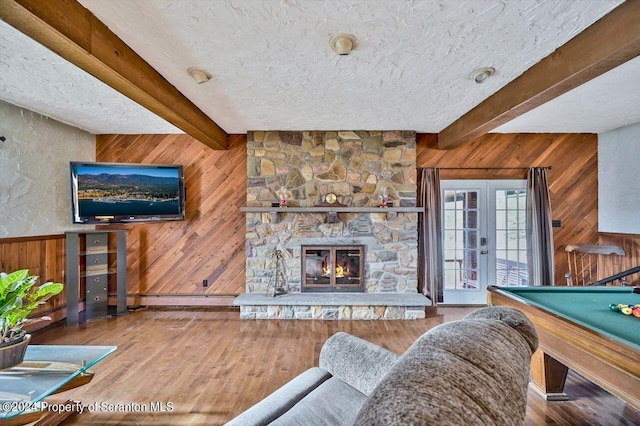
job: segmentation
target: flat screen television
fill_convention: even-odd
[[[117,163],[79,162],[70,162],[73,223],[88,224],[99,224],[164,221],[185,220],[185,194],[183,165]]]

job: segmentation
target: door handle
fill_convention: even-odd
[[[481,250],[480,254],[484,254],[482,255],[488,254],[488,250],[484,249],[482,250]]]

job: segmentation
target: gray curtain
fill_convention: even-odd
[[[547,168],[531,168],[527,175],[526,211],[527,233],[527,251],[529,286],[554,286],[554,247],[552,225],[550,197],[547,180]]]
[[[434,168],[420,168],[420,187],[418,205],[424,208],[418,228],[418,247],[419,257],[418,268],[419,290],[429,298],[434,305],[443,301],[443,275],[442,266],[443,258],[441,222],[441,199],[439,170]]]

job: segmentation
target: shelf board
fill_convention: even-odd
[[[84,271],[79,275],[81,278],[85,278],[98,276],[105,275],[115,275],[117,271],[116,268],[106,268],[103,270],[96,271],[94,270]]]
[[[100,254],[110,254],[117,253],[117,249],[107,249],[109,250],[97,251],[82,251],[78,252],[78,255],[81,256],[93,255]]]

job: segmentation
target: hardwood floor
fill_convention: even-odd
[[[38,344],[118,345],[117,351],[95,366],[96,376],[91,383],[55,396],[56,400],[80,400],[85,404],[114,404],[110,409],[87,412],[64,423],[76,425],[208,425],[223,424],[311,366],[317,365],[319,352],[324,341],[335,332],[345,331],[373,342],[400,354],[421,334],[442,322],[460,319],[472,309],[458,308],[439,308],[437,317],[411,321],[321,321],[299,320],[240,320],[238,311],[220,308],[216,310],[141,310],[122,317],[94,321],[79,328],[67,328],[61,324],[36,334],[32,341]],[[567,390],[573,400],[564,402],[547,402],[529,391],[527,425],[640,425],[640,413],[575,374],[570,373]],[[172,411],[149,412],[150,403],[172,403]],[[129,404],[129,407],[119,407],[115,404]],[[135,411],[146,407],[146,412]]]

